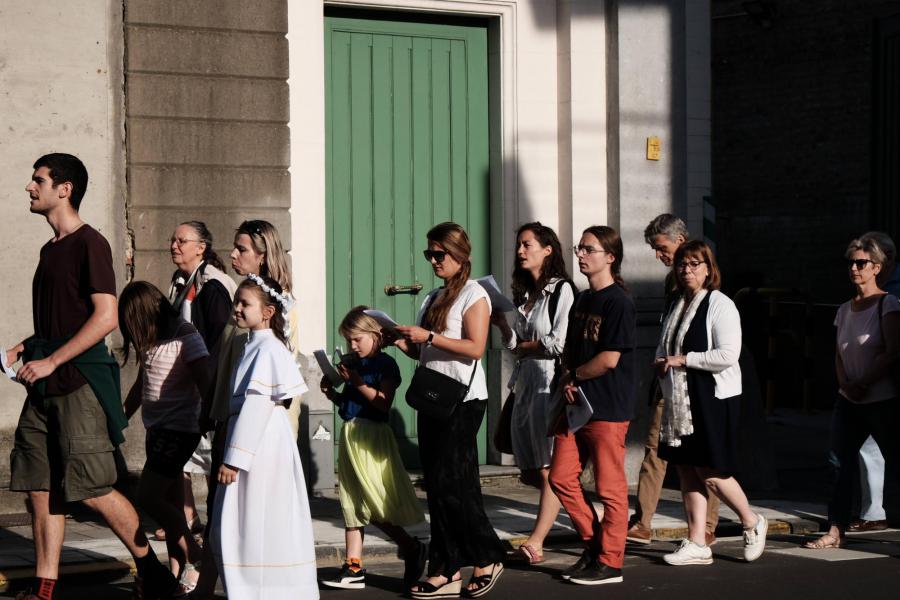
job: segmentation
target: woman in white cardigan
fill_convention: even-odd
[[[737,467],[738,420],[740,411],[741,373],[738,362],[742,343],[740,316],[733,302],[718,290],[721,278],[713,253],[706,243],[694,240],[683,244],[676,253],[674,260],[677,284],[681,294],[667,316],[656,355],[655,367],[660,378],[665,404],[660,434],[659,456],[677,466],[690,535],[674,553],[663,557],[671,565],[712,564],[712,552],[705,542],[707,499],[711,491],[738,514],[744,527],[744,558],[749,562],[757,559],[764,550],[768,521],[762,516],[752,511],[744,492],[734,477]]]

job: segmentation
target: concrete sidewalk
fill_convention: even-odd
[[[482,468],[485,507],[499,536],[513,549],[525,540],[537,514],[538,492],[519,484],[501,467]],[[133,568],[133,562],[123,546],[104,525],[90,521],[68,519],[66,541],[62,556],[61,575],[125,572]],[[317,558],[319,567],[336,566],[343,560],[344,542],[343,520],[338,499],[334,497],[315,497],[311,501]],[[753,506],[770,520],[770,534],[816,532],[825,517],[825,505],[779,500],[754,500]],[[0,529],[0,591],[6,591],[10,582],[32,577],[34,565],[30,525],[18,525]],[[685,536],[686,526],[679,492],[665,489],[653,522],[654,536],[658,539],[679,539]],[[366,535],[365,560],[392,560],[397,549],[374,528],[369,528]],[[578,541],[568,516],[562,511],[548,539],[548,544]],[[740,523],[732,511],[723,505],[717,534],[721,537],[740,534]],[[410,529],[410,533],[421,538],[428,538],[427,522]],[[165,543],[153,541],[154,550],[162,558],[166,552]],[[148,532],[153,531],[153,524],[148,522],[145,528]]]

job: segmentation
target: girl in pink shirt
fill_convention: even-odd
[[[209,354],[203,340],[194,326],[183,319],[159,290],[149,282],[135,281],[126,286],[121,295],[119,305],[119,323],[123,338],[123,366],[127,362],[130,348],[134,349],[139,367],[138,376],[125,401],[126,415],[130,418],[140,406],[146,433],[146,460],[139,485],[138,498],[140,505],[165,529],[167,548],[173,573],[181,579],[182,591],[190,591],[195,585],[202,550],[188,530],[183,513],[184,492],[181,480],[183,467],[197,446],[201,436],[199,425],[201,402],[209,384],[207,359]]]

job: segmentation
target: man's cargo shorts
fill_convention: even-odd
[[[43,398],[33,393],[26,399],[15,434],[15,441],[11,456],[11,491],[50,491],[51,503],[80,501],[105,495],[111,491],[117,477],[113,443],[109,439],[106,416],[97,398],[89,385],[84,385],[70,394]]]

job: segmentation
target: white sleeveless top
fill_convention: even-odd
[[[469,391],[464,401],[487,399],[488,393],[485,374],[480,361],[464,358],[437,348],[432,345],[420,344],[420,361],[422,365],[446,375],[464,384],[468,384],[471,378],[474,364],[475,372]],[[435,332],[452,339],[462,339],[463,316],[467,310],[479,300],[485,298],[490,313],[491,307],[490,298],[482,286],[473,280],[469,280],[463,288],[449,311],[445,330]],[[431,304],[431,299],[443,292],[443,288],[436,288],[426,296],[418,312],[416,322],[421,326],[426,308]]]

